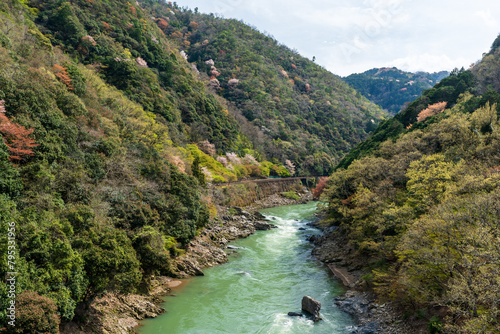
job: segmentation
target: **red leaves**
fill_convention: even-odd
[[[312,194],[313,192],[313,198],[315,199],[319,199],[320,195],[323,193],[324,189],[326,186],[329,178],[327,177],[321,177],[318,182],[318,183],[314,190],[313,188]]]
[[[113,30],[110,25],[106,22],[105,21],[101,21],[101,22],[103,25],[105,30],[107,31],[111,31]]]
[[[168,22],[164,19],[161,18],[157,20],[157,24],[159,28],[163,30],[167,28],[168,26]]]
[[[73,90],[72,81],[72,79],[70,78],[68,73],[65,67],[63,67],[57,64],[55,64],[52,69],[54,73],[59,79],[60,81],[66,85],[69,90]]]
[[[27,137],[33,133],[33,129],[27,129],[24,127],[11,122],[5,114],[4,100],[0,100],[0,132],[3,136],[4,141],[6,145],[11,153],[9,160],[22,160],[23,156],[32,155],[33,153],[32,148],[39,145],[35,143],[35,139]]]

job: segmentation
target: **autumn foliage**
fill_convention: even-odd
[[[30,155],[34,154],[31,148],[38,146],[33,138],[28,137],[33,133],[33,129],[27,129],[24,127],[11,122],[5,114],[4,100],[0,100],[0,132],[3,136],[3,139],[9,150],[11,154],[10,156],[10,160],[22,160],[23,156]]]
[[[179,38],[183,37],[183,33],[179,31],[176,31],[171,34],[169,35],[173,38]]]
[[[321,177],[318,182],[318,183],[314,190],[313,188],[312,194],[313,192],[313,198],[315,199],[319,199],[320,196],[323,192],[326,186],[328,181],[328,177]]]
[[[199,26],[197,22],[193,21],[191,21],[189,25],[193,30],[194,30],[198,29],[198,25]]]
[[[54,73],[59,79],[60,81],[66,85],[69,90],[73,90],[72,81],[68,73],[66,68],[60,65],[56,64],[55,64],[52,69],[53,69]]]
[[[166,29],[168,26],[168,22],[164,19],[158,19],[157,22],[158,27],[161,29]]]
[[[420,112],[417,117],[417,121],[420,122],[424,121],[428,117],[436,115],[444,111],[446,107],[447,103],[448,102],[440,102],[430,105],[425,109]]]

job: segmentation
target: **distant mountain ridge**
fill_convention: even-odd
[[[415,72],[417,73],[406,72],[395,67],[386,67],[384,68],[376,68],[360,73],[352,74],[342,79],[371,101],[379,105],[390,113],[395,114],[401,110],[408,103],[420,96],[423,90],[431,88],[449,75],[449,72],[443,71],[431,73],[423,72]]]

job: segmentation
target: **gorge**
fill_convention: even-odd
[[[155,319],[147,320],[139,330],[140,334],[166,333],[254,333],[342,333],[354,324],[348,315],[339,310],[334,304],[334,298],[345,291],[343,286],[329,274],[327,268],[311,256],[312,244],[305,240],[309,234],[319,234],[318,230],[307,225],[314,219],[317,202],[310,202],[306,204],[278,207],[259,211],[279,227],[268,231],[259,231],[254,235],[230,244],[240,248],[235,250],[229,250],[229,263],[205,270],[205,276],[190,279],[180,290],[174,290],[175,296],[166,296],[165,303],[166,313]],[[308,317],[288,317],[287,312],[301,312],[300,303],[303,295],[312,295],[322,303],[321,315],[322,321],[316,324]]]

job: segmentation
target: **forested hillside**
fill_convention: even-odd
[[[409,106],[393,117],[384,121],[376,128],[371,136],[353,149],[340,161],[337,168],[346,168],[356,159],[368,154],[389,138],[394,139],[409,130],[421,129],[441,118],[440,114],[446,107],[450,108],[456,104],[461,94],[468,93],[474,94],[465,106],[470,113],[487,102],[491,104],[499,102],[498,85],[494,86],[491,82],[496,82],[494,70],[496,64],[488,58],[495,57],[490,53],[485,59],[484,63],[480,63],[470,70],[456,69],[447,77],[442,80],[432,88],[424,91],[421,96],[409,104]],[[429,118],[426,122],[422,122],[424,118]],[[481,69],[485,66],[489,69]]]
[[[420,72],[413,73],[404,71],[394,68],[376,68],[360,73],[352,74],[342,79],[344,80],[360,93],[371,101],[379,105],[390,113],[395,114],[405,107],[405,105],[419,97],[423,90],[431,88],[441,80],[450,74],[444,71],[434,73]]]
[[[273,38],[262,34],[255,29],[235,20],[222,20],[212,15],[206,15],[172,5],[154,4],[151,9],[158,25],[165,34],[177,40],[187,57],[202,77],[209,79],[213,89],[239,109],[244,117],[242,131],[248,134],[255,148],[265,153],[269,159],[282,161],[286,158],[292,160],[300,174],[319,175],[327,174],[331,163],[336,161],[356,143],[365,138],[366,133],[374,129],[382,114],[381,109],[358,94],[338,77],[279,43]]]
[[[413,314],[428,321],[428,328],[431,333],[498,333],[500,326],[498,314],[500,291],[500,237],[499,233],[500,211],[500,86],[498,80],[500,58],[499,37],[481,61],[468,71],[456,71],[433,88],[427,91],[404,111],[379,126],[372,137],[358,146],[352,155],[331,175],[325,199],[328,203],[326,224],[338,226],[338,234],[345,237],[353,255],[361,261],[366,273],[364,279],[376,292],[380,298],[392,300],[400,304],[409,316]]]
[[[77,306],[106,291],[123,293],[146,289],[151,275],[177,275],[171,263],[202,228],[216,217],[216,209],[205,188],[207,182],[224,182],[248,177],[289,176],[295,173],[325,174],[332,170],[334,160],[364,137],[381,115],[380,109],[367,100],[358,98],[353,90],[332,75],[271,39],[240,23],[197,14],[200,24],[190,21],[193,13],[152,1],[143,4],[117,0],[29,0],[7,0],[0,3],[0,241],[0,277],[9,277],[6,272],[17,272],[15,286],[0,282],[0,325],[6,325],[11,287],[15,287],[18,324],[8,330],[15,333],[57,332],[58,323],[73,320]],[[225,62],[223,52],[231,49],[218,45],[232,40],[222,27],[241,30],[246,34],[232,49],[242,54],[225,54],[241,62]],[[261,50],[272,54],[272,59],[236,45],[244,42],[254,44],[264,43]],[[287,78],[279,67],[291,61],[298,69],[293,78]],[[210,40],[205,51],[193,38],[202,38],[203,25]],[[217,83],[206,74],[215,71],[205,61],[214,60],[220,75]],[[194,57],[201,74],[186,60],[185,52]],[[321,97],[320,91],[329,91],[326,100]],[[187,18],[189,22],[177,21],[173,17]]]

